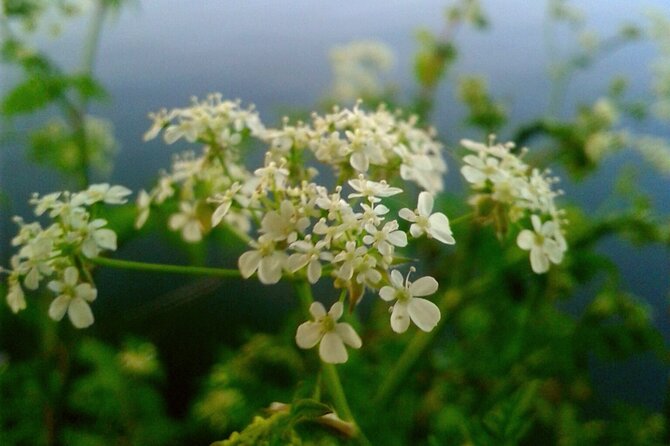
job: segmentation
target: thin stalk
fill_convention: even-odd
[[[439,333],[446,322],[447,318],[443,316],[436,327],[431,332],[421,332],[417,333],[407,346],[391,371],[385,378],[379,388],[373,403],[375,407],[382,407],[390,402],[393,396],[401,385],[405,381],[419,359],[428,349]],[[474,292],[487,285],[490,281],[490,277],[484,277],[479,280],[473,281],[465,288],[453,288],[444,292],[438,306],[443,315],[452,307],[454,301],[460,300],[462,297]]]
[[[190,266],[149,263],[99,257],[95,257],[87,260],[97,265],[101,266],[124,269],[145,271],[149,271],[165,273],[173,273],[191,275],[203,275],[221,277],[241,277],[240,271],[234,269],[230,269]]]
[[[370,445],[370,443],[358,426],[354,418],[345,395],[338,372],[333,364],[322,362],[322,380],[331,398],[337,414],[342,420],[352,422],[356,427],[356,437],[361,445],[365,446]],[[295,289],[298,296],[301,308],[307,317],[311,317],[309,312],[309,308],[313,302],[311,287],[305,280],[294,282]]]

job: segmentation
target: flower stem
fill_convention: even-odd
[[[241,277],[240,272],[235,269],[230,269],[190,266],[149,263],[125,260],[99,257],[95,257],[87,260],[97,265],[102,266],[125,269],[147,271],[193,275],[204,275],[222,277]]]
[[[357,437],[360,444],[366,446],[371,444],[365,436],[356,423],[350,408],[336,368],[333,364],[322,362],[322,380],[332,400],[336,413],[342,420],[351,422],[356,425]],[[309,307],[313,302],[313,298],[310,284],[303,280],[294,282],[295,289],[298,296],[303,313],[310,318]]]
[[[454,219],[450,219],[450,226],[453,226],[468,220],[472,218],[474,215],[473,211],[469,213],[465,214]]]

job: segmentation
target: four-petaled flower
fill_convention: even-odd
[[[531,215],[531,221],[533,226],[533,230],[524,229],[518,234],[517,241],[517,245],[522,249],[530,251],[530,260],[532,269],[536,274],[547,272],[551,263],[557,264],[561,262],[565,248],[565,242],[557,228],[557,224],[552,220],[543,223],[538,215]]]
[[[410,320],[422,330],[427,332],[432,330],[437,324],[441,317],[439,308],[432,302],[416,296],[427,296],[436,292],[438,288],[438,283],[433,277],[425,276],[413,282],[409,282],[409,273],[403,284],[403,278],[399,270],[392,270],[391,275],[391,286],[385,286],[380,289],[379,294],[384,301],[396,301],[392,308],[391,327],[396,333],[403,333],[409,328]],[[413,267],[410,272],[414,271]]]
[[[97,296],[97,290],[88,283],[79,283],[79,273],[76,267],[68,267],[64,272],[63,277],[63,281],[56,280],[49,282],[48,287],[53,291],[60,294],[52,301],[48,312],[50,317],[59,322],[67,312],[69,319],[76,328],[85,328],[93,324],[94,318],[89,305]]]
[[[343,363],[347,361],[348,355],[344,343],[355,349],[361,348],[362,341],[349,323],[336,323],[343,313],[343,306],[342,302],[335,302],[327,313],[324,306],[318,302],[313,302],[308,310],[315,320],[305,322],[298,327],[295,338],[297,344],[300,348],[307,349],[311,348],[320,342],[319,355],[324,362],[331,363]]]
[[[447,216],[442,213],[431,213],[433,209],[434,199],[431,193],[423,191],[419,195],[417,208],[414,212],[407,208],[404,208],[399,211],[399,216],[404,219],[413,223],[410,228],[410,232],[414,238],[421,236],[425,232],[429,238],[434,238],[443,243],[448,244],[453,244],[455,243]]]

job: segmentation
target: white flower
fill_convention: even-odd
[[[233,200],[242,187],[239,182],[234,182],[224,194],[217,194],[213,197],[206,200],[211,203],[217,203],[219,205],[212,214],[212,227],[217,226],[229,211]]]
[[[522,230],[517,237],[517,245],[522,249],[530,251],[530,259],[532,270],[536,273],[540,274],[548,271],[551,262],[557,264],[562,261],[564,251],[568,248],[564,238],[560,234],[556,222],[552,220],[542,223],[540,217],[532,214],[531,219],[533,227],[533,231],[526,229]],[[555,240],[558,233],[561,237],[557,240]]]
[[[296,241],[299,232],[303,232],[309,225],[309,219],[300,215],[299,211],[295,207],[290,201],[285,200],[281,202],[279,211],[270,211],[266,213],[261,223],[261,232],[262,232],[276,241],[286,240],[288,244]]]
[[[505,172],[499,168],[499,160],[493,157],[487,157],[483,159],[481,157],[473,155],[467,155],[462,159],[469,165],[466,165],[461,168],[461,172],[467,181],[476,185],[482,185],[488,180],[489,180],[495,183],[505,178]]]
[[[433,302],[414,296],[426,296],[435,293],[438,288],[438,283],[433,277],[425,276],[413,282],[409,281],[409,273],[404,283],[401,273],[395,269],[391,273],[391,286],[385,286],[380,289],[379,294],[384,301],[396,301],[392,308],[391,327],[397,333],[404,333],[409,326],[410,320],[422,330],[427,332],[432,330],[437,324],[441,317],[439,308]]]
[[[97,296],[97,290],[88,283],[78,283],[79,273],[77,269],[71,266],[66,269],[63,275],[63,281],[51,281],[48,285],[49,289],[59,294],[50,305],[48,313],[51,318],[59,322],[67,312],[70,320],[76,328],[85,328],[93,324],[94,318],[89,305]]]
[[[300,348],[307,349],[311,348],[320,342],[319,355],[324,362],[331,363],[343,363],[347,361],[348,356],[344,343],[355,349],[361,348],[362,343],[360,338],[349,323],[336,323],[343,313],[343,304],[339,302],[334,303],[327,314],[325,308],[320,302],[313,302],[309,310],[314,320],[305,322],[298,327],[295,338],[297,344]]]
[[[432,213],[434,201],[432,194],[425,191],[419,194],[417,208],[414,212],[405,207],[399,211],[399,216],[404,219],[413,223],[410,228],[410,232],[414,238],[421,236],[425,232],[429,238],[434,238],[445,244],[453,244],[455,243],[450,226],[449,221],[445,214],[441,213]]]
[[[320,240],[315,244],[311,243],[311,239],[308,235],[305,240],[298,240],[289,246],[299,252],[290,255],[287,261],[287,267],[291,272],[295,272],[307,266],[307,278],[310,283],[315,284],[321,276],[322,272],[322,267],[320,260],[330,261],[333,257],[331,252],[323,251],[327,244],[325,240]]]
[[[127,202],[126,197],[132,193],[131,190],[123,186],[118,185],[112,186],[106,183],[99,184],[93,184],[85,191],[80,192],[74,195],[71,202],[71,206],[91,205],[97,202],[103,202],[109,204],[123,204]]]
[[[20,285],[17,277],[10,276],[9,281],[9,289],[8,293],[6,297],[7,302],[10,307],[13,313],[17,313],[21,310],[25,309],[26,307],[25,295]]]
[[[375,226],[368,224],[365,228],[368,234],[363,237],[363,242],[369,245],[373,244],[381,254],[385,256],[393,254],[394,246],[399,247],[405,247],[407,244],[407,236],[405,232],[398,230],[399,226],[397,221],[393,219],[393,221],[386,223],[380,231]]]
[[[107,221],[103,219],[96,219],[87,225],[86,231],[87,235],[82,244],[81,248],[82,252],[86,257],[93,258],[97,256],[102,249],[112,250],[116,250],[117,244],[117,236],[113,230],[101,227],[106,225]]]
[[[276,250],[275,242],[266,235],[262,235],[257,241],[251,241],[250,245],[256,249],[243,253],[238,260],[238,265],[242,276],[246,279],[258,271],[258,277],[261,283],[266,284],[276,284],[281,278],[282,274],[282,270],[286,262],[287,257],[286,253],[280,250]]]
[[[397,194],[402,193],[402,189],[390,186],[384,181],[378,182],[367,180],[361,175],[356,179],[348,180],[349,185],[357,192],[349,194],[348,198],[368,197],[369,202],[376,203],[382,200],[379,197],[389,197]]]
[[[190,203],[186,201],[182,201],[179,205],[180,209],[180,213],[172,214],[167,225],[173,230],[181,230],[183,239],[188,242],[199,242],[202,238],[202,226],[197,214],[197,203]]]

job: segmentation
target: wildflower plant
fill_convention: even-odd
[[[404,249],[416,239],[424,238],[434,245],[455,245],[449,217],[436,206],[435,196],[444,189],[443,177],[447,170],[442,144],[436,140],[434,130],[419,127],[417,118],[390,111],[383,106],[367,112],[359,101],[352,109],[334,107],[330,113],[312,115],[310,122],[284,120],[278,129],[265,127],[254,109],[214,94],[201,101],[194,99],[190,107],[159,111],[150,115],[153,122],[144,139],[161,136],[169,145],[181,139],[203,146],[199,154],[191,151],[175,156],[170,171],[162,172],[155,187],[137,194],[137,229],[147,223],[151,209],[169,205],[168,229],[178,232],[186,243],[201,243],[209,233],[224,227],[249,246],[237,259],[238,271],[210,268],[183,267],[182,271],[227,276],[255,277],[266,286],[286,280],[294,284],[307,320],[296,327],[295,342],[302,350],[316,347],[324,368],[324,382],[334,402],[336,419],[353,420],[333,365],[348,361],[348,348],[359,349],[364,344],[351,314],[363,299],[379,299],[376,305],[387,304],[391,331],[404,334],[412,324],[425,333],[434,330],[443,318],[439,307],[433,300],[440,286],[432,275],[409,279],[416,270]],[[37,215],[50,217],[53,221],[47,228],[16,218],[21,230],[13,243],[20,251],[12,258],[7,299],[14,312],[26,307],[24,289],[33,290],[50,277],[47,287],[57,295],[49,309],[49,317],[59,321],[66,314],[77,329],[92,325],[94,318],[90,305],[98,294],[89,270],[95,265],[143,268],[139,262],[100,258],[104,252],[116,250],[117,238],[104,219],[95,218],[95,206],[124,204],[130,191],[123,187],[98,184],[78,193],[61,192],[31,198]],[[554,201],[553,178],[531,168],[511,151],[513,145],[492,144],[486,145],[464,140],[462,144],[472,152],[464,157],[461,172],[474,189],[471,201],[480,219],[495,218],[498,226],[532,224],[532,229],[520,229],[517,240],[520,249],[530,250],[531,266],[536,273],[546,273],[551,263],[559,264],[567,247],[562,231],[564,220]],[[311,286],[322,281],[330,282],[338,296],[328,310],[312,297]],[[266,146],[261,167],[247,167],[243,147],[248,143]],[[394,212],[400,203],[417,202],[415,209],[404,207]],[[161,269],[160,265],[145,265],[146,269]],[[179,272],[179,266],[162,268]],[[412,190],[419,196],[406,198]]]
[[[154,112],[144,139],[187,146],[148,188],[132,196],[127,187],[91,182],[91,174],[109,172],[114,143],[110,124],[88,114],[89,105],[105,95],[93,75],[95,49],[104,17],[123,1],[96,0],[81,65],[72,71],[33,48],[15,25],[23,16],[28,29],[52,6],[48,1],[6,1],[0,19],[5,40],[1,60],[21,69],[26,78],[3,96],[0,113],[8,118],[40,110],[62,114],[31,134],[31,156],[73,177],[71,190],[31,197],[35,219],[14,218],[19,233],[11,240],[14,250],[1,271],[0,294],[21,318],[0,320],[9,342],[0,343],[0,408],[0,444],[71,444],[121,442],[137,444],[201,444],[228,437],[217,444],[369,444],[364,431],[378,444],[545,444],[553,442],[666,444],[668,421],[662,414],[625,409],[603,416],[590,414],[597,391],[589,364],[601,358],[630,358],[647,351],[667,360],[667,344],[652,323],[652,309],[627,289],[614,259],[606,259],[594,245],[605,237],[621,235],[636,242],[669,244],[667,216],[659,216],[631,174],[622,175],[608,200],[598,209],[563,208],[558,178],[546,167],[557,165],[576,183],[597,171],[615,153],[636,151],[662,173],[670,171],[664,135],[639,133],[629,119],[667,118],[667,35],[664,18],[653,16],[650,30],[661,51],[652,68],[654,98],[647,104],[626,99],[626,80],[618,76],[589,102],[570,103],[573,77],[610,52],[646,34],[630,23],[605,39],[586,27],[586,19],[565,0],[548,1],[549,19],[577,36],[576,46],[548,44],[569,51],[549,57],[552,80],[544,115],[516,124],[508,97],[500,98],[482,74],[455,73],[462,27],[486,28],[488,21],[479,0],[455,0],[446,11],[442,32],[419,30],[414,61],[415,92],[398,91],[386,78],[395,60],[389,46],[366,40],[338,46],[331,53],[333,83],[319,111],[267,125],[254,107],[213,94],[179,108]],[[272,333],[233,329],[222,354],[178,426],[166,415],[154,386],[165,378],[172,399],[176,374],[161,372],[162,347],[139,341],[117,351],[72,334],[108,317],[95,301],[106,294],[96,270],[105,267],[258,281],[265,288],[281,283],[292,285],[299,304]],[[117,248],[132,240],[131,221],[142,234],[165,227],[198,264],[214,253],[236,267],[173,265],[125,260]],[[451,134],[441,141],[428,122],[444,122],[439,103],[443,84],[456,80],[463,126],[480,134],[455,144]],[[584,294],[584,288],[598,289],[579,315],[554,302]],[[194,299],[219,280],[205,280],[171,293],[168,299]],[[461,173],[464,187],[445,187],[446,159]],[[223,340],[205,330],[203,348],[175,360],[192,360]],[[504,134],[511,142],[498,142],[492,133]],[[36,333],[21,334],[25,320]],[[70,10],[71,1],[55,7]]]

